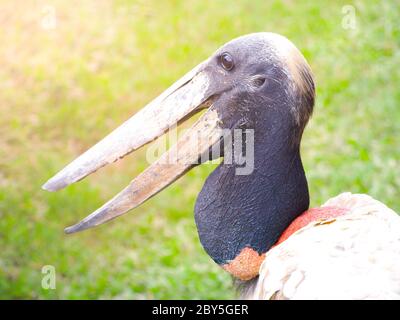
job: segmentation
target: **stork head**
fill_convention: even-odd
[[[291,220],[308,207],[308,190],[298,153],[302,132],[312,112],[314,101],[314,84],[309,66],[301,54],[291,42],[282,36],[271,33],[254,33],[237,38],[223,45],[209,58],[197,66],[150,103],[103,139],[72,162],[43,185],[44,190],[56,191],[82,179],[102,167],[119,159],[162,135],[170,128],[202,109],[207,109],[196,123],[180,138],[176,144],[130,183],[127,187],[107,203],[77,224],[65,229],[68,234],[96,226],[123,214],[139,205],[173,182],[202,161],[207,153],[222,158],[228,140],[232,146],[236,143],[225,138],[236,129],[252,130],[254,147],[254,168],[246,174],[237,174],[234,163],[222,163],[207,180],[196,204],[195,215],[201,241],[206,250],[215,261],[236,276],[243,279],[249,279],[255,276],[255,267],[250,265],[257,264]],[[212,152],[218,147],[220,151]]]

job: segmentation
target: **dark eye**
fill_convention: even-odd
[[[234,62],[232,56],[228,53],[226,52],[220,55],[220,63],[224,69],[228,71],[232,70],[234,66]]]

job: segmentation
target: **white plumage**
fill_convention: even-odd
[[[244,297],[250,299],[400,299],[400,217],[392,210],[382,203],[367,195],[344,193],[327,201],[323,206],[341,207],[349,210],[348,214],[329,220],[313,222],[296,232],[288,239],[268,252],[260,270],[259,280],[253,292]]]

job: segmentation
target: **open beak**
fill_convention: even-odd
[[[211,88],[211,80],[205,69],[206,60],[184,76],[154,100],[119,127],[68,165],[43,185],[43,189],[50,191],[56,191],[82,179],[100,168],[121,158],[127,154],[156,139],[185,118],[204,108],[209,108],[190,129],[178,140],[176,144],[136,178],[123,190],[104,205],[77,224],[65,229],[65,233],[71,233],[87,229],[105,222],[125,213],[139,205],[169,185],[193,167],[204,154],[223,137],[223,131],[220,125],[221,121],[213,104],[216,95]]]

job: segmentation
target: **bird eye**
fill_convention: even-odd
[[[220,55],[220,63],[224,69],[228,71],[232,70],[234,66],[234,62],[232,56],[228,53],[226,52]]]

